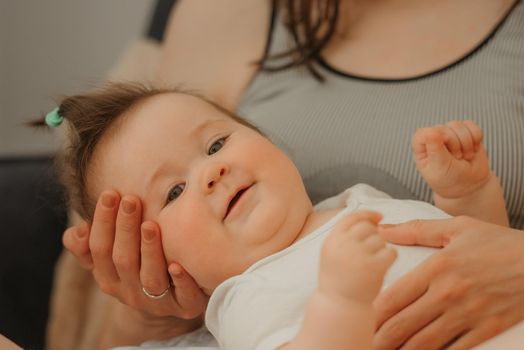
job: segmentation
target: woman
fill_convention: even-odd
[[[486,129],[487,149],[494,162],[493,167],[504,186],[512,226],[524,228],[524,147],[520,140],[524,130],[524,4],[514,0],[415,1],[407,0],[274,1],[272,6],[264,1],[226,0],[212,1],[180,1],[171,17],[158,76],[159,84],[182,84],[200,92],[244,116],[258,126],[293,158],[303,176],[310,196],[318,201],[358,182],[366,182],[396,197],[430,200],[428,190],[417,176],[408,151],[410,135],[415,128],[462,118],[473,118]],[[457,348],[466,348],[478,343],[524,318],[524,300],[501,293],[509,282],[523,276],[522,272],[500,282],[496,273],[507,269],[510,262],[521,259],[522,243],[505,245],[505,255],[498,261],[488,241],[477,242],[474,235],[464,235],[462,240],[454,240],[439,254],[395,285],[376,301],[382,323],[375,340],[378,349],[414,348],[421,343],[439,348],[453,342]],[[160,244],[158,227],[152,222],[141,223],[139,201],[136,197],[109,192],[101,198],[90,232],[83,226],[72,227],[64,234],[64,242],[84,266],[91,268],[101,288],[138,311],[119,306],[108,324],[114,325],[114,332],[107,331],[106,345],[174,335],[194,327],[207,302],[181,266],[168,266],[175,288],[165,288],[170,284]],[[461,266],[485,266],[481,270],[468,274],[468,284],[456,283],[464,272],[448,262],[457,257],[464,257]],[[130,314],[138,317],[124,327],[117,327],[120,316],[129,320]],[[191,320],[186,322],[167,315],[174,315]],[[436,277],[432,279],[419,279],[419,275]],[[496,327],[487,327],[502,318]]]

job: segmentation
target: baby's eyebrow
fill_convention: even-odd
[[[223,123],[228,121],[224,119],[208,119],[203,122],[197,125],[194,129],[189,132],[189,136],[191,137],[195,137],[202,133],[204,130],[213,125],[219,123]]]

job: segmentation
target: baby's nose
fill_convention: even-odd
[[[202,184],[204,191],[212,191],[216,186],[223,178],[230,171],[227,165],[223,163],[214,163],[207,166],[204,170],[204,174]]]

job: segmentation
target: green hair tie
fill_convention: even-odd
[[[50,127],[56,127],[60,125],[63,122],[64,118],[59,113],[59,107],[57,107],[45,116],[45,123]]]

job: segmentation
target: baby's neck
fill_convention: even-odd
[[[293,244],[305,237],[311,233],[324,224],[339,212],[342,208],[331,209],[318,211],[312,211],[308,216],[300,232],[292,243]]]

